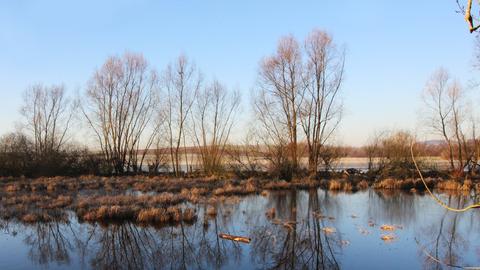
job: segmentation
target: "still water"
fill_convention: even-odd
[[[69,222],[27,225],[8,221],[0,221],[0,269],[212,269],[410,269],[445,269],[449,266],[480,266],[480,209],[458,214],[444,210],[426,195],[400,192],[380,192],[372,190],[354,193],[334,193],[321,190],[272,192],[265,196],[253,196],[243,197],[235,203],[227,202],[218,205],[218,215],[214,217],[204,217],[206,205],[197,205],[198,220],[193,224],[158,227],[141,227],[128,223],[107,225],[79,223],[73,214]],[[441,198],[452,206],[465,206],[473,200],[470,196],[441,194]],[[220,232],[252,238],[249,244],[234,242],[217,237]],[[384,224],[394,225],[395,231],[383,231],[379,228]],[[267,218],[265,212],[275,207],[275,218]],[[390,235],[395,238],[390,241],[382,241],[381,235]]]

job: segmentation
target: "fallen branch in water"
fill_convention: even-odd
[[[272,223],[276,225],[282,225],[287,228],[291,230],[293,230],[297,223],[296,221],[282,221],[278,219],[274,219],[273,221],[272,219]]]
[[[220,238],[229,240],[238,242],[247,243],[247,244],[250,243],[251,239],[246,237],[237,236],[221,233],[219,235]]]

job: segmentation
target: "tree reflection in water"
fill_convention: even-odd
[[[470,243],[470,237],[461,233],[459,226],[461,224],[468,224],[471,228],[480,226],[478,222],[480,216],[475,210],[463,213],[454,213],[445,209],[439,220],[423,228],[418,232],[416,237],[419,244],[419,253],[423,260],[424,269],[442,269],[447,266],[453,266],[464,267],[468,266],[464,260],[465,259],[463,255],[469,251]],[[449,206],[457,208],[462,208],[472,203],[469,197],[461,194],[450,194],[446,202]]]
[[[281,269],[339,269],[339,265],[335,257],[336,252],[340,247],[340,243],[339,234],[324,234],[321,229],[326,226],[323,220],[315,218],[313,212],[322,212],[317,192],[315,190],[308,192],[306,216],[299,216],[299,206],[297,203],[297,191],[291,191],[288,197],[284,195],[274,196],[273,201],[277,209],[288,209],[288,220],[297,224],[289,228],[267,225],[256,228],[252,233],[254,239],[252,253],[252,257],[256,259],[264,268]],[[302,223],[302,217],[305,217]]]
[[[28,253],[31,260],[36,263],[42,265],[47,265],[50,263],[54,262],[60,265],[70,265],[70,256],[69,252],[73,251],[73,246],[65,234],[65,232],[69,224],[53,223],[37,223],[31,227],[25,239],[25,242],[30,248]]]

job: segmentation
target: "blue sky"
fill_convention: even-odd
[[[86,1],[19,1],[0,1],[0,134],[13,130],[19,115],[23,92],[29,85],[40,82],[47,84],[64,83],[70,92],[82,91],[95,68],[100,66],[108,56],[128,51],[141,52],[159,71],[182,52],[194,60],[207,76],[217,78],[231,87],[240,89],[244,94],[243,103],[245,112],[249,110],[249,92],[254,88],[260,59],[274,52],[277,41],[282,35],[291,34],[302,40],[314,27],[330,32],[338,44],[344,44],[347,50],[344,95],[346,112],[338,139],[344,144],[361,145],[374,130],[389,128],[404,128],[413,129],[417,126],[418,110],[421,104],[420,94],[427,79],[437,67],[443,66],[462,81],[469,81],[479,74],[473,68],[475,35],[469,33],[461,15],[455,12],[457,8],[455,0],[384,1],[257,1]]]

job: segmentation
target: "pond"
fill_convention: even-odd
[[[102,225],[98,224],[80,223],[72,213],[69,223],[51,223],[23,224],[10,221],[0,221],[0,269],[217,269],[386,269],[398,269],[449,268],[446,266],[480,266],[480,210],[475,209],[464,213],[447,212],[427,195],[401,192],[381,192],[370,189],[366,191],[354,193],[335,193],[319,190],[270,192],[265,196],[258,195],[243,197],[234,202],[229,201],[219,204],[216,216],[205,216],[206,205],[195,205],[199,219],[192,224],[157,227],[142,227],[130,223]],[[439,194],[440,198],[453,207],[465,206],[473,201],[471,197],[458,194]],[[221,233],[249,237],[250,243],[235,242],[217,237]],[[275,216],[267,217],[266,212],[275,208]],[[382,230],[381,225],[391,225],[393,230]],[[387,241],[381,240],[382,236],[394,238]]]

